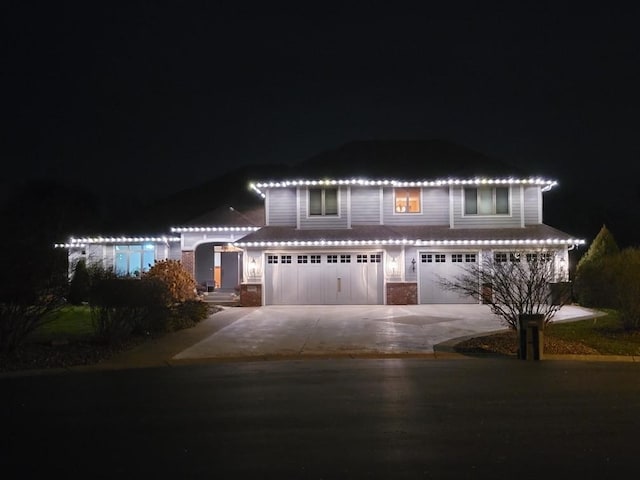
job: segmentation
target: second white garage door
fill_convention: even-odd
[[[265,304],[270,305],[338,304],[383,304],[383,273],[382,252],[357,252],[355,253],[318,254],[312,253],[289,253],[267,254],[265,258]]]
[[[465,272],[465,267],[472,263],[477,264],[478,254],[474,252],[429,252],[420,254],[419,277],[419,295],[421,304],[447,304],[478,303],[478,300],[471,296],[461,294],[457,292],[444,289],[440,283],[440,278],[446,278],[451,279],[457,275]]]

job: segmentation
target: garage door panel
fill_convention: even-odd
[[[381,304],[383,297],[383,273],[380,253],[360,253],[304,254],[295,253],[267,254],[265,274],[266,278],[265,295],[265,304]]]
[[[465,268],[468,264],[477,262],[477,252],[429,252],[420,254],[420,271],[419,275],[420,283],[419,287],[421,304],[440,304],[478,303],[477,299],[472,296],[460,294],[459,292],[448,290],[442,287],[441,280],[446,279],[452,280],[457,276],[465,272]]]

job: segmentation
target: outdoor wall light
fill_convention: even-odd
[[[412,258],[411,262],[411,266],[412,272],[415,272],[416,270],[416,262],[415,258]]]
[[[392,257],[389,263],[389,267],[391,268],[392,274],[392,275],[396,275],[397,273],[397,269],[398,265],[397,261],[395,257]]]
[[[255,257],[252,257],[250,261],[250,267],[249,272],[252,277],[253,277],[257,276],[258,272],[257,265]]]

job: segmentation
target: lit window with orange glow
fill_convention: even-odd
[[[420,200],[420,188],[394,188],[394,206],[396,213],[420,213],[421,209]]]

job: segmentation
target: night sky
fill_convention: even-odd
[[[445,2],[447,6],[426,2],[418,11],[394,2],[321,3],[298,10],[278,10],[269,2],[46,2],[8,1],[1,7],[3,107],[2,158],[15,172],[2,177],[3,190],[19,181],[41,178],[80,183],[101,194],[155,198],[196,185],[244,164],[294,163],[354,140],[442,138],[553,178],[578,178],[601,198],[622,194],[639,204],[640,117],[639,8],[628,2],[530,2]]]

